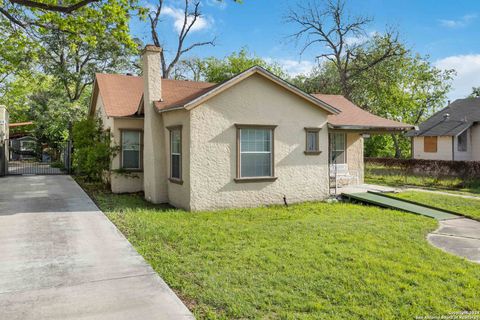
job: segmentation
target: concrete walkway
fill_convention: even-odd
[[[466,218],[456,218],[458,219],[444,220],[439,221],[440,227],[435,231],[431,233],[427,236],[428,241],[433,245],[445,251],[467,259],[480,264],[480,222]]]
[[[427,193],[431,193],[440,195],[444,195],[456,197],[460,197],[460,198],[480,200],[480,196],[469,195],[465,194],[457,193],[452,193],[444,191],[440,191],[427,189],[415,188],[407,188],[399,191],[410,191]]]
[[[135,250],[125,238],[69,176],[13,176],[0,179],[0,319],[133,319],[193,319],[192,315],[174,293]]]

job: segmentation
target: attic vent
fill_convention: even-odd
[[[443,115],[443,119],[446,120],[448,120],[450,118],[450,114],[448,113],[447,113]]]

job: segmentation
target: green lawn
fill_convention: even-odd
[[[469,181],[465,181],[459,178],[451,177],[436,177],[426,174],[425,175],[406,173],[401,167],[376,165],[378,164],[365,163],[365,182],[371,184],[386,185],[395,187],[408,186],[413,186],[427,188],[450,190],[456,190],[454,192],[478,194],[480,193],[480,181],[476,180]]]
[[[480,220],[480,199],[472,199],[455,196],[453,196],[424,192],[406,191],[408,192],[403,192],[393,195],[396,197],[421,203],[428,205],[453,211],[464,215],[470,217]]]
[[[480,266],[450,255],[432,247],[425,239],[427,233],[438,227],[435,220],[411,214],[351,204],[308,203],[287,207],[276,207],[193,213],[147,204],[137,195],[112,195],[92,188],[90,192],[102,209],[160,275],[176,292],[199,319],[402,319],[422,315],[444,315],[453,311],[480,310]]]

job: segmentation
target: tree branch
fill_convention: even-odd
[[[69,14],[76,10],[77,10],[91,3],[99,2],[102,0],[83,0],[75,4],[68,6],[61,6],[50,4],[28,0],[9,0],[10,3],[28,7],[42,9],[48,11],[64,13]]]
[[[8,11],[1,7],[0,8],[0,13],[2,13],[8,20],[17,25],[23,28],[25,28],[25,24],[11,15]]]

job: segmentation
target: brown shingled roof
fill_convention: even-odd
[[[403,130],[412,128],[415,126],[380,117],[366,111],[357,106],[341,95],[312,94],[317,98],[333,106],[341,111],[341,113],[336,115],[329,115],[328,118],[329,125],[335,128],[346,127],[357,128],[361,129],[364,128],[373,129],[377,128],[380,129]]]
[[[160,110],[164,110],[182,106],[188,102],[204,94],[212,89],[217,86],[217,84],[205,82],[188,81],[180,80],[176,80],[162,79],[162,101],[155,102],[155,106]]]
[[[107,116],[114,117],[132,116],[137,112],[143,93],[143,82],[142,77],[114,74],[98,74],[96,76],[96,81],[103,104]]]
[[[101,96],[107,116],[114,117],[122,117],[135,115],[137,111],[143,95],[143,78],[139,76],[131,76],[115,74],[96,74],[96,80],[99,90],[99,95]],[[178,80],[162,79],[162,101],[155,102],[156,107],[160,109],[169,109],[185,103],[205,93],[217,85],[212,83]]]
[[[143,94],[143,81],[142,77],[113,74],[96,74],[96,81],[104,106],[107,116],[116,117],[132,116],[137,113]],[[333,107],[341,111],[339,114],[328,115],[328,119],[329,125],[335,128],[368,129],[404,130],[413,128],[413,126],[374,115],[360,108],[342,96],[338,95],[312,94],[312,96]],[[189,102],[204,95],[219,86],[218,84],[202,82],[162,79],[162,101],[155,102],[155,106],[160,110],[164,110],[173,109],[177,107],[182,107]]]

